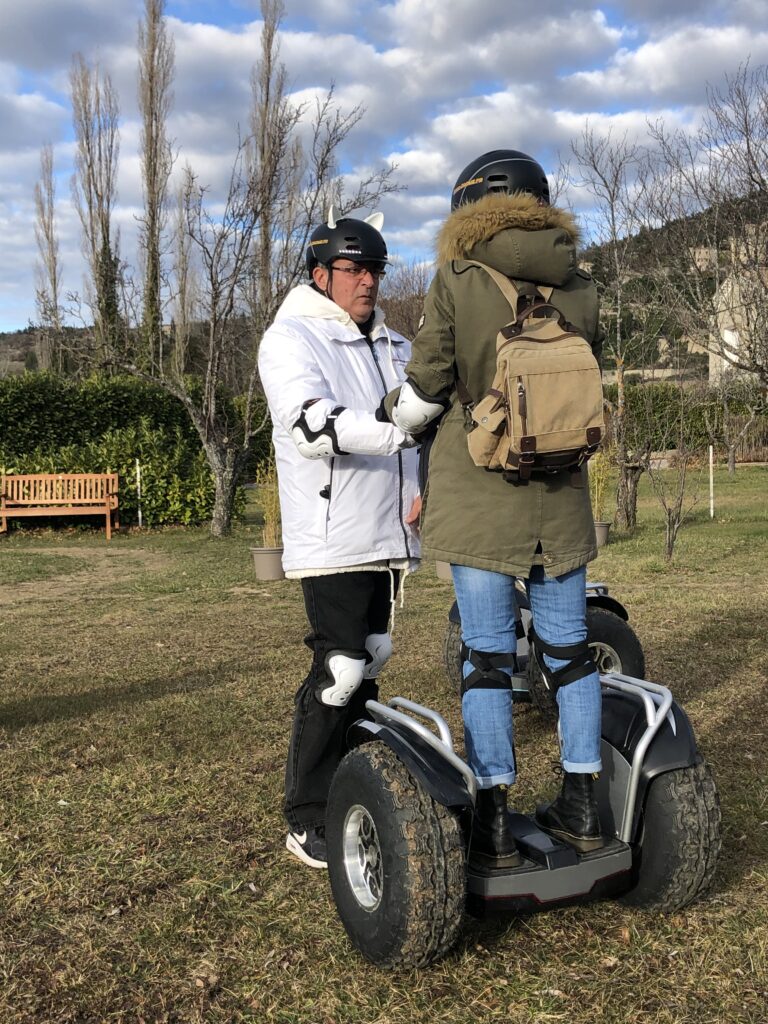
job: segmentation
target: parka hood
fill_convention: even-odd
[[[452,212],[440,229],[436,246],[439,265],[453,260],[474,259],[492,266],[510,278],[529,280],[559,286],[569,279],[576,269],[576,248],[580,234],[575,218],[567,211],[552,206],[542,205],[531,195],[520,193],[512,195],[489,194],[474,203],[463,206]]]

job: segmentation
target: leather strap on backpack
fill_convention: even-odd
[[[531,282],[521,282],[517,283],[489,266],[478,261],[469,260],[468,263],[484,270],[492,279],[506,299],[517,317],[518,313],[518,304],[521,297],[526,296],[532,300],[541,295],[548,303],[554,290],[553,286],[539,286]]]
[[[524,295],[531,303],[540,295],[547,303],[550,299],[554,289],[550,286],[537,286],[530,282],[521,282],[522,287],[518,287],[512,280],[489,266],[479,261],[467,260],[469,264],[480,268],[486,272],[496,284],[508,302],[517,318],[519,301]],[[461,378],[456,377],[456,389],[459,400],[466,413],[474,407],[475,402]]]

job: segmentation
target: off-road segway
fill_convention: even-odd
[[[644,653],[639,639],[629,623],[629,615],[623,604],[610,594],[608,586],[600,582],[587,582],[587,639],[594,662],[601,673],[618,673],[641,679],[645,673]],[[558,710],[553,691],[549,689],[539,668],[536,658],[532,657],[528,637],[531,620],[530,603],[523,583],[520,579],[516,582],[517,612],[516,622],[518,667],[514,677],[513,700],[517,703],[530,703],[547,718],[557,720]],[[461,620],[457,602],[454,601],[449,613],[443,648],[443,661],[446,674],[456,693],[460,693],[462,674],[462,655]]]
[[[672,912],[688,904],[710,886],[720,849],[720,808],[713,778],[697,747],[689,720],[665,687],[616,673],[603,674],[602,771],[596,784],[605,847],[584,855],[542,831],[528,814],[512,813],[512,826],[523,860],[521,866],[501,871],[478,870],[466,856],[471,847],[472,813],[478,788],[471,769],[454,751],[449,726],[437,712],[402,698],[366,704],[373,721],[360,720],[353,728],[354,747],[342,761],[332,783],[327,814],[328,867],[333,895],[342,921],[353,944],[369,960],[383,968],[424,966],[447,952],[458,937],[465,908],[477,916],[492,910],[525,911],[612,896],[634,906]]]

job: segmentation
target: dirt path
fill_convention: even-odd
[[[88,565],[73,572],[14,584],[0,588],[0,608],[12,605],[16,607],[31,602],[38,604],[59,601],[63,598],[74,597],[82,598],[87,590],[87,597],[100,595],[117,584],[126,582],[148,573],[161,574],[170,564],[169,558],[165,555],[140,548],[120,549],[94,545],[93,547],[30,547],[25,549],[25,554],[67,557],[75,557],[79,562],[87,561]]]

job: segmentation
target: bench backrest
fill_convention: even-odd
[[[82,505],[104,504],[118,492],[118,474],[15,474],[3,475],[0,490],[6,501],[12,504],[25,505],[65,504]]]

